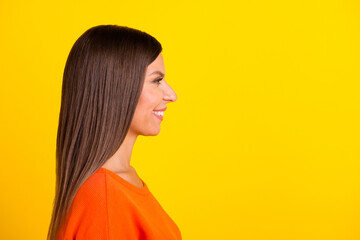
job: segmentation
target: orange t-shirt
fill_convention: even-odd
[[[137,239],[146,240],[177,240],[182,239],[180,231],[175,222],[167,214],[152,194],[143,180],[143,187],[138,187],[132,184],[113,172],[105,168],[100,168],[88,179],[84,183],[79,189],[70,208],[69,219],[59,233],[58,239],[71,240],[75,239],[82,240],[133,240]]]

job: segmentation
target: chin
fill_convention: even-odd
[[[160,129],[156,130],[146,132],[142,132],[141,135],[146,136],[155,136],[159,134],[160,133]]]

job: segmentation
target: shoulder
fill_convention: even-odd
[[[85,181],[78,190],[72,203],[68,217],[69,217],[64,229],[64,239],[100,239],[108,239],[108,217],[106,183],[105,175],[100,173],[95,173]]]
[[[73,204],[75,208],[93,208],[97,209],[101,208],[103,209],[108,208],[108,203],[109,199],[116,197],[118,202],[125,199],[126,194],[122,186],[118,181],[119,179],[115,178],[102,169],[100,169],[88,178],[81,186],[78,190],[76,194],[74,199]]]
[[[78,190],[74,199],[74,203],[76,201],[86,202],[91,203],[91,202],[95,203],[99,203],[99,201],[101,202],[106,196],[106,178],[105,174],[96,172],[85,181]]]
[[[107,197],[106,182],[105,175],[100,173],[95,173],[85,181],[78,190],[75,196],[71,205],[70,214],[71,218],[83,221],[87,218],[101,217],[99,218],[103,220],[107,213]]]

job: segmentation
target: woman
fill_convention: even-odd
[[[69,54],[64,71],[56,153],[57,162],[56,171],[56,192],[52,217],[47,239],[84,239],[88,240],[147,239],[181,239],[181,234],[177,226],[166,213],[130,164],[132,150],[138,135],[153,136],[159,134],[160,126],[167,103],[176,101],[177,95],[164,79],[165,71],[162,54],[162,46],[155,38],[144,32],[132,28],[113,25],[101,25],[89,29],[76,41]]]

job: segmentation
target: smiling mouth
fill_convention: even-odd
[[[161,120],[163,120],[164,111],[152,111],[152,114],[157,118]]]

